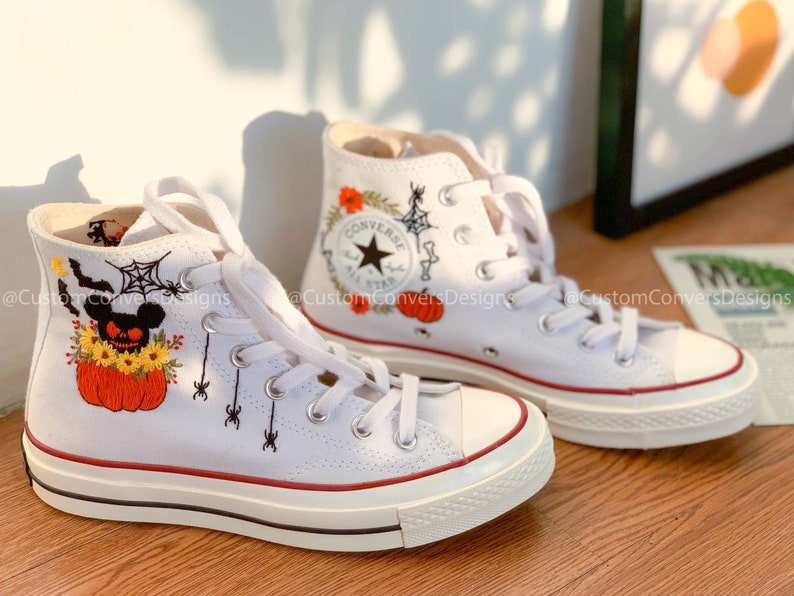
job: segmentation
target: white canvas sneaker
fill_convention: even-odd
[[[221,199],[197,191],[185,180],[173,178],[148,185],[142,207],[62,204],[43,205],[30,213],[29,226],[42,271],[39,325],[27,399],[23,448],[31,484],[42,500],[63,511],[96,518],[184,524],[224,530],[306,548],[357,551],[416,546],[457,534],[498,516],[533,495],[549,479],[554,463],[551,437],[541,412],[513,397],[467,386],[421,382],[411,375],[391,376],[381,360],[351,358],[340,344],[326,343],[292,305],[276,278],[253,257]],[[178,192],[194,196],[204,207],[163,202],[161,196]]]
[[[759,397],[753,358],[728,343],[678,325],[640,317],[633,307],[617,312],[605,299],[581,292],[574,281],[555,272],[554,248],[540,198],[530,181],[504,174],[493,152],[481,155],[470,140],[445,133],[423,136],[345,122],[329,126],[324,137],[324,194],[317,238],[304,276],[302,309],[326,337],[347,345],[351,352],[382,358],[394,369],[435,378],[454,378],[516,393],[544,409],[554,436],[587,445],[624,448],[653,448],[698,442],[734,433],[752,423]]]

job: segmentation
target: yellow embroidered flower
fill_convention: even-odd
[[[106,367],[114,363],[117,357],[117,352],[107,341],[99,341],[94,346],[92,352],[92,358],[95,363],[104,367]]]
[[[168,363],[168,358],[171,351],[162,344],[149,343],[146,347],[142,348],[139,354],[139,365],[143,366],[148,371],[157,370],[161,370],[164,364]]]
[[[127,351],[117,354],[115,361],[116,366],[119,371],[125,374],[130,374],[135,372],[141,365],[138,354],[132,354]]]
[[[80,346],[83,352],[90,354],[92,354],[93,350],[99,339],[95,329],[89,326],[85,326],[83,330],[80,332],[79,341]]]

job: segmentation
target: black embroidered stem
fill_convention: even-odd
[[[271,410],[269,431],[265,431],[265,437],[266,441],[263,446],[263,450],[266,451],[269,446],[275,454],[277,450],[276,444],[275,442],[278,436],[278,431],[273,432],[273,427],[275,407],[275,401],[272,401],[272,405]]]
[[[237,406],[237,402],[239,383],[240,370],[238,367],[236,374],[236,378],[233,403],[226,406],[226,412],[228,416],[223,426],[227,426],[230,422],[234,424],[238,431],[240,424],[239,415],[241,411],[241,406]]]
[[[208,398],[206,391],[209,385],[209,381],[205,381],[205,376],[207,357],[210,337],[210,333],[207,331],[202,368],[202,373],[200,381],[194,381],[193,385],[196,390],[193,395],[194,400],[198,397],[202,397],[205,402]]]

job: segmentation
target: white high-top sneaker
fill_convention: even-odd
[[[753,358],[725,342],[678,325],[640,317],[633,307],[616,312],[604,298],[582,294],[574,281],[555,272],[553,245],[539,195],[528,180],[504,174],[495,155],[481,155],[470,140],[445,133],[423,136],[345,122],[329,126],[324,137],[324,194],[317,238],[303,280],[303,310],[326,337],[347,345],[351,352],[383,358],[392,368],[435,378],[454,378],[514,392],[542,407],[555,437],[595,446],[626,448],[652,448],[698,442],[734,433],[752,423],[759,397]]]
[[[554,463],[551,437],[541,412],[516,398],[471,387],[423,382],[410,375],[390,376],[382,360],[351,358],[340,344],[326,343],[292,305],[276,278],[252,256],[223,202],[215,196],[199,193],[184,180],[173,178],[148,185],[143,205],[113,208],[99,205],[47,204],[31,212],[28,223],[43,273],[38,332],[27,399],[23,449],[32,486],[44,501],[63,511],[96,518],[184,524],[224,530],[300,547],[333,550],[370,550],[419,545],[457,534],[498,516],[533,495],[549,479]],[[178,192],[198,197],[206,211],[190,204],[167,204],[159,197]]]

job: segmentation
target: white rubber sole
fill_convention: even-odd
[[[760,397],[760,385],[757,381],[757,366],[752,357],[745,353],[743,366],[734,373],[724,378],[676,389],[632,394],[608,394],[565,391],[538,384],[486,365],[447,355],[416,349],[353,340],[322,329],[317,329],[323,336],[346,346],[352,354],[373,356],[384,360],[393,372],[409,372],[426,378],[449,379],[479,385],[517,395],[534,404],[546,413],[549,426],[554,437],[576,443],[597,447],[650,449],[697,443],[734,434],[752,423],[757,413]]]
[[[38,497],[59,510],[86,517],[125,521],[179,524],[225,531],[292,546],[333,551],[369,551],[422,545],[464,532],[501,515],[534,495],[548,480],[554,468],[553,441],[541,412],[529,407],[529,417],[523,429],[506,443],[465,465],[406,482],[358,490],[331,491],[290,489],[193,475],[93,465],[57,457],[40,449],[23,433],[22,447],[29,479]]]

